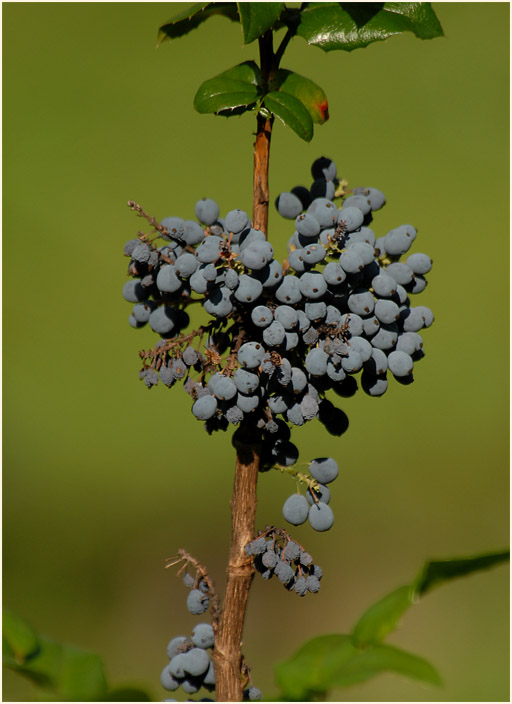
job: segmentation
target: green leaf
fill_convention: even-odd
[[[4,646],[3,661],[4,665],[26,677],[39,686],[51,689],[60,699],[74,701],[90,701],[103,698],[106,691],[106,683],[102,663],[98,656],[75,648],[64,646],[42,637],[38,637],[32,628],[23,619],[5,608],[3,615],[3,638]]]
[[[10,659],[4,655],[3,664],[13,670],[16,671],[30,680],[35,684],[42,687],[56,690],[58,686],[58,682],[62,655],[62,646],[45,639],[40,638],[39,641],[40,646],[37,652],[29,658],[23,663]]]
[[[359,620],[353,630],[353,642],[357,646],[381,642],[389,632],[395,629],[402,614],[421,596],[433,587],[449,580],[467,575],[480,570],[489,568],[509,559],[509,551],[502,551],[469,558],[462,558],[450,560],[438,560],[425,563],[412,585],[404,586],[390,593],[367,610]]]
[[[276,680],[283,692],[286,699],[297,701],[307,701],[312,695],[325,693],[329,688],[329,682],[339,670],[341,666],[357,653],[356,648],[352,645],[350,636],[344,635],[325,635],[307,641],[292,657],[276,666],[275,670]]]
[[[308,111],[299,99],[292,95],[281,91],[274,91],[265,95],[264,103],[265,107],[269,110],[294,131],[304,140],[309,142],[313,136],[313,121]]]
[[[308,111],[313,122],[317,124],[322,124],[329,118],[327,97],[322,89],[315,83],[309,79],[289,70],[281,69],[278,72],[274,88],[294,96],[304,105]]]
[[[364,649],[356,652],[327,683],[327,690],[337,687],[345,687],[365,681],[384,672],[392,672],[439,686],[441,683],[441,679],[433,666],[423,658],[400,649],[387,645],[370,645]]]
[[[194,29],[195,29],[212,16],[217,15],[224,16],[235,22],[240,22],[236,3],[230,2],[222,2],[214,3],[198,3],[179,13],[159,28],[157,43],[157,47],[165,40],[178,38],[187,34]]]
[[[310,44],[318,46],[325,51],[340,50],[350,51],[404,32],[411,32],[418,38],[429,39],[444,35],[441,25],[430,3],[391,2],[385,3],[348,3],[323,2],[319,3],[309,3],[301,13],[297,34],[305,39]]]
[[[261,36],[276,23],[285,6],[285,3],[267,2],[241,2],[237,4],[243,32],[244,43],[248,44]]]
[[[298,701],[309,700],[314,697],[322,696],[335,687],[344,687],[359,683],[384,672],[393,672],[436,685],[441,683],[439,676],[430,663],[420,657],[394,647],[383,645],[370,645],[362,649],[355,648],[349,635],[326,635],[307,641],[290,659],[276,666],[276,679],[286,699]]]
[[[276,667],[276,678],[286,700],[310,701],[312,697],[324,696],[333,687],[343,687],[364,681],[384,671],[390,671],[437,685],[441,682],[438,674],[431,664],[420,657],[381,643],[387,634],[396,628],[399,619],[418,597],[437,585],[455,578],[497,565],[509,559],[509,550],[467,558],[430,561],[425,564],[413,583],[395,590],[370,607],[357,622],[351,636],[341,635],[320,636],[307,642],[290,658]]]
[[[5,607],[3,610],[3,637],[5,645],[10,649],[9,655],[12,655],[18,663],[23,663],[27,658],[37,652],[39,648],[39,644],[37,636],[29,624]]]
[[[239,114],[253,107],[261,93],[260,83],[261,79],[259,68],[253,61],[247,61],[224,72],[215,77],[204,82],[199,88],[194,99],[194,108],[200,113],[209,113],[229,115],[234,114]]]
[[[17,662],[4,659],[5,665],[25,676],[39,686],[53,690],[57,695],[59,699],[70,701],[90,701],[103,699],[106,691],[106,682],[102,662],[98,656],[87,652],[59,644],[47,639],[40,638],[40,647],[38,651],[21,664]]]
[[[103,699],[107,686],[102,661],[97,655],[66,646],[61,646],[62,652],[61,667],[58,680],[57,690],[62,699],[73,701],[91,701],[97,699]]]
[[[411,587],[407,585],[392,592],[370,607],[361,617],[354,628],[352,636],[354,645],[359,646],[363,646],[372,643],[378,643],[382,641],[386,635],[395,629],[401,616],[412,605],[412,597],[413,591]]]
[[[467,575],[480,570],[490,568],[503,562],[509,560],[510,555],[509,550],[493,553],[489,553],[470,558],[461,558],[449,560],[437,560],[426,563],[418,575],[412,586],[413,592],[415,597],[421,596],[434,587],[449,580]]]
[[[108,689],[101,659],[96,655],[82,650],[57,643],[49,639],[38,636],[28,624],[11,611],[3,609],[3,664],[31,681],[35,684],[51,692],[48,697],[66,701],[152,701],[151,697],[143,690],[137,687],[127,686]]]

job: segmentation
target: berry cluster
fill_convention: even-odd
[[[309,470],[313,480],[300,473],[296,473],[299,480],[308,484],[305,497],[300,493],[293,494],[285,501],[282,512],[285,520],[294,525],[302,525],[309,517],[309,523],[314,530],[322,532],[330,529],[334,522],[334,514],[328,505],[330,501],[330,491],[326,484],[331,483],[338,475],[338,465],[334,459],[325,457],[312,460],[309,464]]]
[[[183,578],[183,583],[189,590],[186,605],[191,615],[201,615],[210,609],[214,620],[213,625],[209,623],[200,623],[195,626],[190,637],[184,636],[173,637],[167,646],[168,663],[162,670],[160,679],[162,685],[166,690],[174,692],[180,687],[186,694],[196,694],[202,687],[212,693],[215,689],[215,673],[210,654],[215,645],[214,627],[218,613],[218,602],[212,582],[202,566],[184,550],[179,550],[179,556],[168,561],[168,568],[184,561],[179,573],[186,569]],[[244,701],[259,701],[262,697],[261,691],[252,685],[249,668],[245,664],[243,672],[247,686],[244,690]],[[197,700],[190,699],[186,701],[215,701],[208,698]],[[189,567],[195,568],[195,577],[190,572]],[[167,699],[163,701],[179,701],[174,699]]]
[[[176,691],[180,685],[185,693],[192,694],[198,692],[201,687],[213,691],[215,684],[214,670],[207,649],[213,647],[213,630],[211,624],[201,623],[194,628],[191,638],[180,636],[172,639],[167,646],[167,654],[170,662],[163,669],[161,675],[161,684],[167,691]],[[214,701],[210,699],[202,699],[199,701]]]
[[[357,388],[356,374],[361,373],[361,388],[372,397],[386,392],[388,371],[401,383],[411,383],[414,363],[423,356],[423,342],[419,332],[433,322],[433,314],[424,306],[410,306],[410,296],[423,291],[432,263],[427,254],[415,253],[400,261],[417,236],[412,225],[401,225],[378,239],[370,227],[374,213],[386,203],[382,192],[372,188],[355,188],[350,196],[345,183],[337,181],[335,163],[323,157],[312,165],[313,187],[298,187],[280,195],[275,204],[284,218],[294,218],[295,230],[288,243],[289,259],[282,264],[273,257],[273,249],[263,233],[251,227],[247,213],[234,209],[221,219],[217,204],[210,199],[199,200],[194,209],[199,222],[169,216],[159,223],[131,201],[129,205],[154,226],[152,232],[126,243],[124,252],[131,259],[128,272],[133,278],[123,286],[124,298],[134,304],[129,321],[134,328],[148,324],[162,338],[153,349],[141,353],[144,365],[140,375],[149,388],[160,381],[170,387],[179,379],[193,399],[192,412],[212,432],[249,419],[268,432],[275,432],[277,416],[296,426],[318,417],[333,433],[346,419],[331,412],[334,407],[324,397],[329,388],[342,396],[351,396]],[[181,333],[190,320],[185,308],[198,301],[212,319],[196,331]],[[341,208],[333,203],[341,198]]]
[[[214,632],[211,623],[200,623],[194,627],[191,637],[177,636],[170,641],[167,647],[167,655],[170,661],[163,669],[161,675],[161,685],[169,691],[175,691],[181,686],[184,692],[188,694],[195,694],[202,686],[209,691],[213,691],[215,687],[215,677],[214,668],[208,652],[214,645]],[[187,571],[183,577],[183,583],[190,589],[187,599],[187,608],[192,615],[201,615],[209,609],[211,600],[214,596],[212,584],[207,577],[198,572],[195,577]],[[199,701],[214,701],[210,699],[202,699]]]
[[[298,595],[303,596],[308,592],[315,593],[319,591],[322,574],[321,568],[313,563],[313,558],[296,542],[282,529],[272,527],[263,532],[259,533],[258,537],[246,545],[245,551],[248,556],[254,556],[254,566],[264,579],[270,579],[275,575],[288,591],[294,590]]]

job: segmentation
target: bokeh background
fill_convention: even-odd
[[[229,433],[209,437],[191,414],[189,398],[179,387],[148,389],[138,380],[138,351],[155,341],[151,331],[134,331],[127,323],[130,307],[120,296],[126,269],[121,247],[142,225],[125,205],[132,197],[159,218],[173,214],[189,219],[200,196],[215,197],[224,213],[235,207],[251,210],[252,115],[228,120],[194,113],[191,101],[200,82],[243,60],[256,58],[256,44],[243,47],[239,26],[216,17],[188,36],[155,49],[157,27],[187,6],[182,3],[7,3],[3,7],[4,125],[3,263],[4,345],[3,602],[48,636],[102,654],[111,682],[147,685],[156,701],[166,697],[158,682],[168,639],[193,627],[181,581],[163,569],[164,560],[183,545],[208,565],[221,584],[230,535],[228,510],[234,462]],[[385,397],[373,400],[361,393],[342,402],[351,424],[343,438],[333,438],[316,422],[293,433],[304,460],[326,454],[336,457],[342,469],[332,498],[337,522],[327,535],[296,529],[326,573],[318,596],[300,600],[275,583],[254,579],[243,648],[257,684],[268,696],[275,692],[272,665],[290,655],[305,639],[328,632],[347,632],[366,606],[413,577],[425,559],[471,555],[508,545],[508,271],[509,267],[508,170],[509,7],[507,3],[433,3],[447,37],[425,42],[406,34],[352,53],[325,53],[294,39],[282,64],[316,80],[328,94],[331,118],[307,145],[279,123],[274,129],[270,178],[273,197],[299,183],[310,184],[309,166],[318,155],[331,156],[351,185],[372,185],[385,191],[389,202],[373,221],[378,236],[407,221],[420,231],[413,250],[429,252],[435,264],[421,302],[435,310],[436,324],[424,334],[426,357],[417,367],[412,388],[392,383]],[[390,674],[331,695],[335,701],[508,700],[508,569],[503,566],[436,590],[408,613],[390,642],[428,658],[440,671],[445,688],[435,689]],[[269,472],[260,478],[258,526],[279,522],[282,503],[292,489],[291,479]],[[4,700],[34,700],[37,691],[10,672],[4,674]],[[290,226],[271,210],[270,236],[278,255],[284,257]]]

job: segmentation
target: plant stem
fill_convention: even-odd
[[[253,227],[260,230],[267,236],[268,222],[269,189],[268,180],[270,145],[273,117],[267,118],[262,115],[257,114],[257,126],[256,139],[254,147],[253,192]],[[260,62],[261,74],[264,92],[268,92],[270,83],[274,76],[276,69],[275,57],[273,51],[273,32],[269,29],[259,40]]]
[[[270,144],[272,125],[272,119],[267,119],[260,115],[257,115],[257,130],[254,151],[253,199],[253,227],[261,231],[266,235],[268,230],[268,215],[269,193],[268,177]]]
[[[295,28],[289,27],[283,39],[276,52],[276,62],[277,66],[279,65],[283,55],[291,39],[292,39],[296,32]]]
[[[234,439],[237,456],[233,491],[231,499],[231,510],[232,518],[230,551],[225,595],[216,635],[213,656],[216,679],[216,700],[223,702],[242,701],[243,697],[241,673],[242,667],[242,655],[241,650],[243,626],[250,586],[254,573],[253,560],[245,554],[245,545],[253,539],[257,500],[256,490],[259,467],[261,444],[260,434],[255,428],[241,427],[237,432]]]
[[[231,538],[225,595],[215,634],[215,646],[213,654],[216,682],[216,700],[222,702],[243,701],[243,684],[242,675],[243,661],[241,652],[243,628],[250,587],[254,574],[253,559],[245,554],[245,545],[254,538],[257,500],[257,483],[261,451],[261,433],[252,422],[242,422],[233,439],[236,450],[236,463],[234,485],[231,500]],[[267,234],[269,195],[268,179],[270,142],[273,119],[258,115],[256,139],[254,149],[253,206],[253,227]],[[259,40],[261,76],[266,93],[276,70],[272,31],[268,30]]]

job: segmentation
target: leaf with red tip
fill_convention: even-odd
[[[311,80],[292,71],[284,69],[279,69],[276,82],[276,88],[297,98],[304,106],[308,111],[313,122],[317,124],[322,124],[329,118],[327,97],[322,89],[315,83]]]

